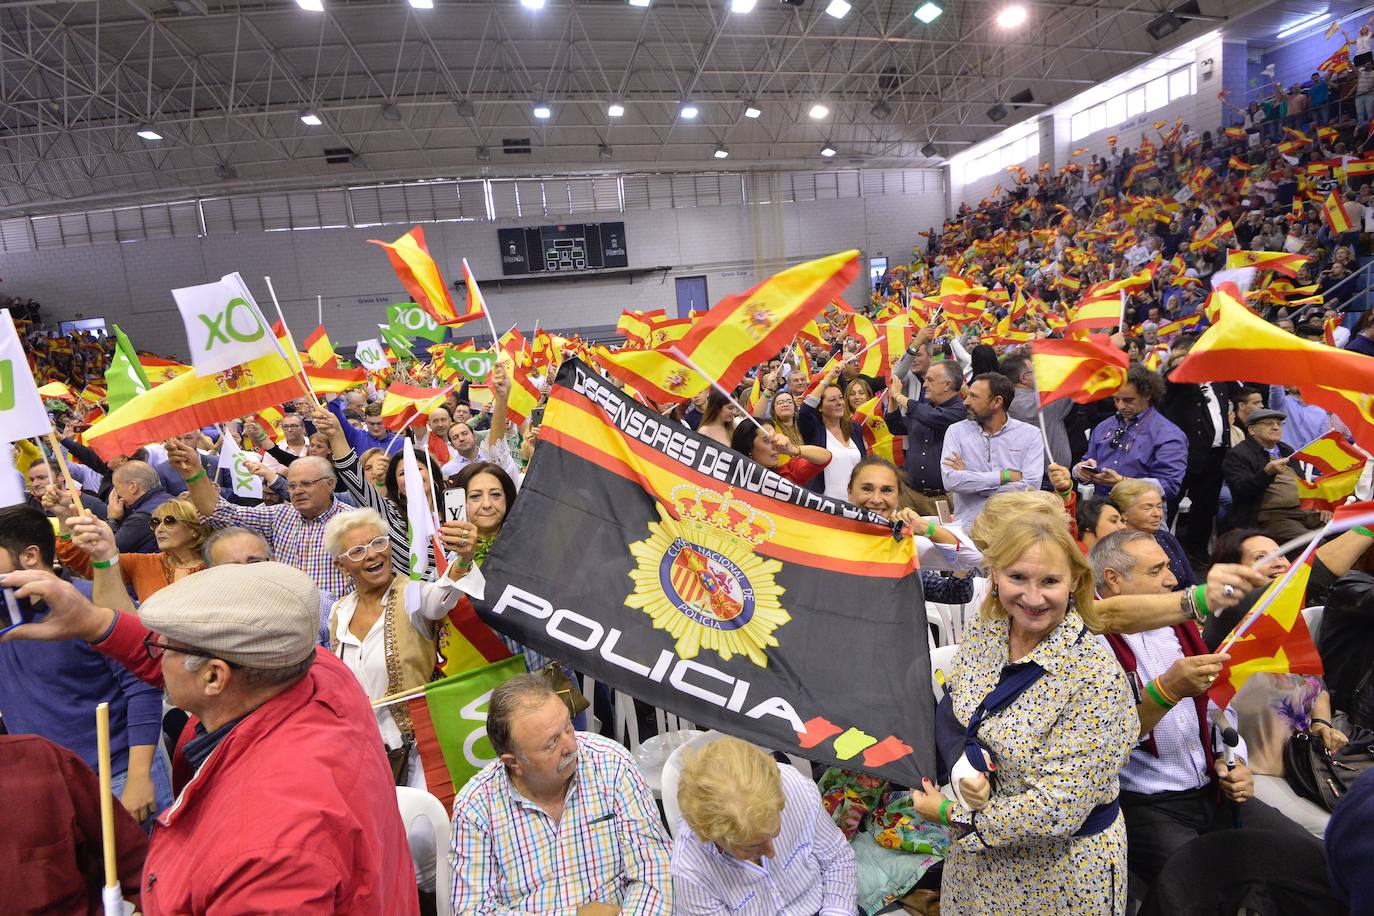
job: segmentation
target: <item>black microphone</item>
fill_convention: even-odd
[[[1233,771],[1236,766],[1235,762],[1234,749],[1239,745],[1239,736],[1235,728],[1228,726],[1221,730],[1221,737],[1223,745],[1223,760],[1228,771]],[[1241,817],[1239,805],[1234,803],[1235,805],[1233,816],[1233,828],[1241,828]]]

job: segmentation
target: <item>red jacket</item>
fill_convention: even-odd
[[[144,871],[142,903],[144,914],[340,913],[418,916],[418,900],[411,856],[397,804],[394,784],[369,702],[353,674],[331,654],[320,648],[306,678],[258,708],[231,730],[154,827]],[[113,633],[94,648],[118,660],[148,682],[162,686],[160,663],[148,659],[140,644],[148,630],[131,614],[121,614]]]

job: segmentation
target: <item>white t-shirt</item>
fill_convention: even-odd
[[[827,429],[825,447],[832,454],[832,461],[824,468],[824,495],[840,501],[848,501],[848,484],[854,468],[863,457],[859,450],[852,440],[838,440]]]

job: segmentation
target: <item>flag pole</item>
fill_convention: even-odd
[[[1223,654],[1244,635],[1288,585],[1315,549],[1320,537],[1328,529],[1324,528],[1315,533],[1296,562],[1292,564],[1279,581],[1275,584],[1267,587],[1267,594],[1246,615],[1223,641],[1215,652]],[[1251,568],[1259,569],[1260,562]]]
[[[72,476],[66,459],[55,432],[50,425],[47,436],[53,452],[53,456],[58,463],[66,485],[70,493],[74,510],[79,513],[85,512],[80,499],[81,489]]]
[[[709,385],[722,395],[730,405],[734,407],[739,414],[746,418],[761,430],[767,431],[762,425],[748,410],[714,379],[692,360],[680,351],[676,346],[671,346],[668,351],[686,365],[692,369],[702,378],[708,381]]]
[[[101,830],[104,873],[104,884],[102,888],[102,903],[105,916],[120,916],[124,912],[122,894],[119,883],[114,820],[114,799],[112,789],[112,771],[110,741],[109,704],[103,701],[96,708]]]
[[[402,434],[414,424],[420,417],[424,415],[438,402],[454,389],[459,383],[452,383],[442,390],[429,401],[425,403],[423,407],[398,430],[394,432],[383,448],[383,453],[388,454],[391,446],[397,436]]]
[[[322,295],[317,294],[317,324],[322,327],[323,323],[322,312],[323,312],[322,301]]]
[[[1054,458],[1050,449],[1049,440],[1038,388],[1038,380],[1035,379],[1032,371],[1033,381],[1033,389],[1037,419],[1045,452],[1053,463]]]
[[[303,365],[295,354],[296,346],[273,286],[270,276],[263,277],[292,351],[289,355],[273,333],[272,338],[279,352],[286,361],[289,368],[293,368],[293,373],[301,383],[304,390],[319,407],[323,408],[323,404],[311,385]]]

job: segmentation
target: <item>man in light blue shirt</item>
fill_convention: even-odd
[[[1282,385],[1270,385],[1269,407],[1287,414],[1287,431],[1286,441],[1290,441],[1296,450],[1332,430],[1333,426],[1330,414],[1325,408],[1304,403],[1300,395],[1295,391],[1291,394]]]
[[[946,433],[941,456],[942,478],[946,491],[953,495],[955,521],[967,531],[994,493],[1038,488],[1044,469],[1044,445],[1037,427],[1008,417],[1007,409],[1014,399],[1015,385],[1001,373],[989,372],[976,376],[971,383],[965,403],[970,418],[951,425]]]

